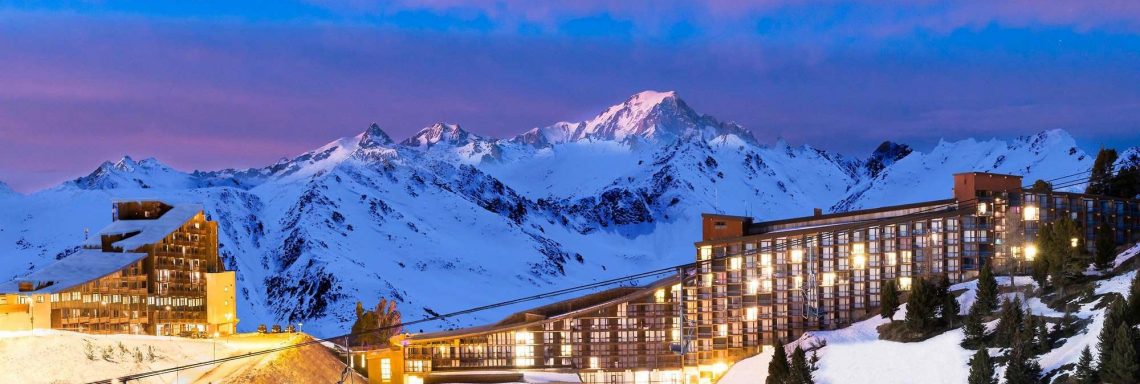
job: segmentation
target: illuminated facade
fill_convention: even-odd
[[[839,328],[876,314],[883,283],[891,280],[907,291],[914,277],[947,275],[954,283],[975,277],[981,263],[992,262],[997,271],[1023,270],[1035,255],[1037,234],[1042,224],[1065,218],[1075,220],[1084,232],[1083,239],[1074,239],[1074,246],[1092,247],[1096,225],[1112,226],[1117,244],[1136,241],[1140,228],[1140,207],[1137,200],[1059,192],[1022,191],[1019,176],[982,173],[954,174],[954,195],[948,199],[849,212],[761,222],[745,217],[709,214],[702,216],[702,239],[695,244],[697,265],[678,271],[677,277],[642,288],[625,288],[617,298],[590,296],[557,304],[577,302],[582,310],[548,311],[543,309],[517,314],[495,325],[435,333],[396,336],[389,348],[363,353],[372,384],[412,384],[474,381],[461,373],[482,371],[509,372],[555,371],[576,373],[586,383],[676,383],[697,384],[714,382],[731,364],[781,340],[790,343],[809,330]]]
[[[48,328],[91,333],[120,333],[185,336],[228,335],[237,331],[235,272],[226,271],[217,253],[217,224],[207,220],[199,204],[170,205],[159,201],[118,201],[113,203],[113,222],[88,240],[77,252],[33,273],[1,285],[0,328],[8,330]]]

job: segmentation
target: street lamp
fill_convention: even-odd
[[[1079,244],[1079,240],[1077,237],[1073,237],[1069,240],[1071,240],[1071,245],[1073,248],[1077,248]]]
[[[303,333],[302,326],[303,328],[303,324],[302,322],[298,322],[298,331],[299,333]]]

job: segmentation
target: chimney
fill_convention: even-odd
[[[822,209],[820,208],[813,208],[813,216],[818,217],[818,216],[822,216]]]

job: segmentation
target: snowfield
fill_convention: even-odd
[[[798,342],[805,347],[826,340],[827,345],[817,351],[820,358],[819,370],[814,374],[817,383],[965,383],[969,375],[968,362],[975,351],[961,347],[964,336],[961,326],[921,342],[905,343],[878,339],[877,327],[889,321],[877,316],[838,330],[810,332],[786,347],[790,351]],[[1104,309],[1094,309],[1098,300],[1082,306],[1072,314],[1079,319],[1092,319],[1091,324],[1075,336],[1060,341],[1058,346],[1037,358],[1046,376],[1067,364],[1076,364],[1082,351],[1087,345],[1095,357],[1097,352],[1097,339],[1104,323]],[[773,353],[766,352],[741,361],[733,366],[717,384],[749,384],[762,383],[767,376],[767,368]],[[1136,270],[1097,283],[1094,294],[1117,293],[1125,296]],[[977,280],[952,285],[951,291],[964,291],[957,298],[964,315],[976,298]],[[1059,319],[1064,314],[1045,306],[1037,297],[1022,297],[1026,308],[1034,314]],[[1029,277],[1017,276],[1014,281],[1019,287],[1036,285]],[[1118,263],[1135,256],[1138,245],[1120,254]],[[900,322],[905,318],[906,308],[904,303],[893,319]],[[995,278],[1000,286],[1009,286],[1009,278],[1000,276]],[[994,320],[986,325],[991,332],[998,321]],[[989,349],[991,357],[1003,352],[997,349]],[[998,376],[1004,374],[1004,366],[998,366]],[[1007,298],[1022,294],[1004,293]]]
[[[61,331],[0,332],[0,371],[5,372],[3,381],[13,383],[82,383],[206,361],[279,347],[293,344],[306,338],[301,334],[254,335],[247,334],[212,340],[200,340],[172,337],[125,335],[91,335]],[[298,383],[318,379],[333,381],[339,378],[340,362],[321,347],[306,347],[301,349],[279,352],[226,362],[221,364],[145,379],[142,383],[195,383],[274,382],[262,380],[273,375],[293,375],[294,380],[284,381]],[[310,375],[298,377],[279,368],[266,369],[285,362],[289,370],[297,370]],[[308,369],[295,369],[302,364]]]

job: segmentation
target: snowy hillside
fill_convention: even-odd
[[[817,345],[826,339],[826,346],[817,351],[820,358],[819,370],[813,375],[817,383],[964,383],[969,375],[968,362],[975,351],[961,347],[965,336],[961,327],[920,342],[904,343],[879,339],[877,327],[890,321],[876,316],[837,330],[811,332],[787,347]],[[1078,324],[1088,324],[1074,336],[1058,340],[1052,349],[1037,357],[1045,377],[1055,377],[1063,373],[1071,374],[1083,349],[1088,346],[1096,357],[1098,337],[1105,321],[1105,305],[1100,301],[1107,293],[1115,293],[1127,298],[1130,283],[1138,272],[1134,270],[1096,282],[1092,294],[1095,298],[1073,312]],[[769,350],[762,354],[737,362],[717,384],[739,384],[763,382],[767,375],[767,367],[773,355]],[[1055,320],[1060,319],[1064,314],[1048,307],[1035,297],[1026,298],[1022,293],[1004,293],[1002,297],[1020,296],[1029,312]],[[963,291],[958,297],[962,315],[966,314],[976,297],[977,280],[952,285],[951,291]],[[1116,266],[1140,252],[1140,244],[1120,254]],[[1037,286],[1029,277],[1017,276],[1014,281],[1019,287]],[[902,321],[907,313],[904,303],[894,317],[894,321]],[[1008,287],[1009,277],[996,277],[999,286]],[[996,319],[986,325],[991,332],[997,324]],[[990,348],[990,356],[1000,354],[1000,349]],[[997,372],[1000,378],[1005,367],[998,367]]]
[[[375,123],[356,136],[338,139],[316,149],[258,168],[183,172],[153,159],[135,161],[129,157],[100,165],[91,174],[36,193],[0,198],[0,253],[6,258],[0,280],[20,276],[76,251],[86,229],[95,230],[109,223],[111,198],[157,198],[204,203],[210,219],[219,221],[221,253],[227,265],[239,271],[241,329],[250,330],[262,323],[301,321],[317,335],[337,335],[348,329],[356,299],[374,303],[380,296],[396,299],[408,320],[692,260],[701,212],[721,212],[770,219],[809,215],[813,208],[840,210],[949,197],[950,173],[975,170],[1029,174],[1030,179],[1055,177],[1087,169],[1092,162],[1063,130],[1005,142],[1000,140],[943,142],[927,154],[898,143],[886,143],[869,156],[855,159],[807,146],[792,146],[781,140],[765,146],[746,129],[694,111],[673,92],[642,92],[584,122],[562,122],[508,139],[483,138],[455,124],[436,124],[397,144]],[[424,328],[431,329],[493,321],[517,308],[506,308]]]
[[[7,382],[34,383],[81,383],[168,368],[290,345],[308,338],[299,334],[240,335],[213,340],[131,335],[91,335],[60,331],[0,332],[0,366]],[[140,383],[228,383],[333,382],[339,379],[344,366],[333,354],[322,346],[306,347],[250,357],[145,379]],[[300,364],[308,369],[295,369]]]

